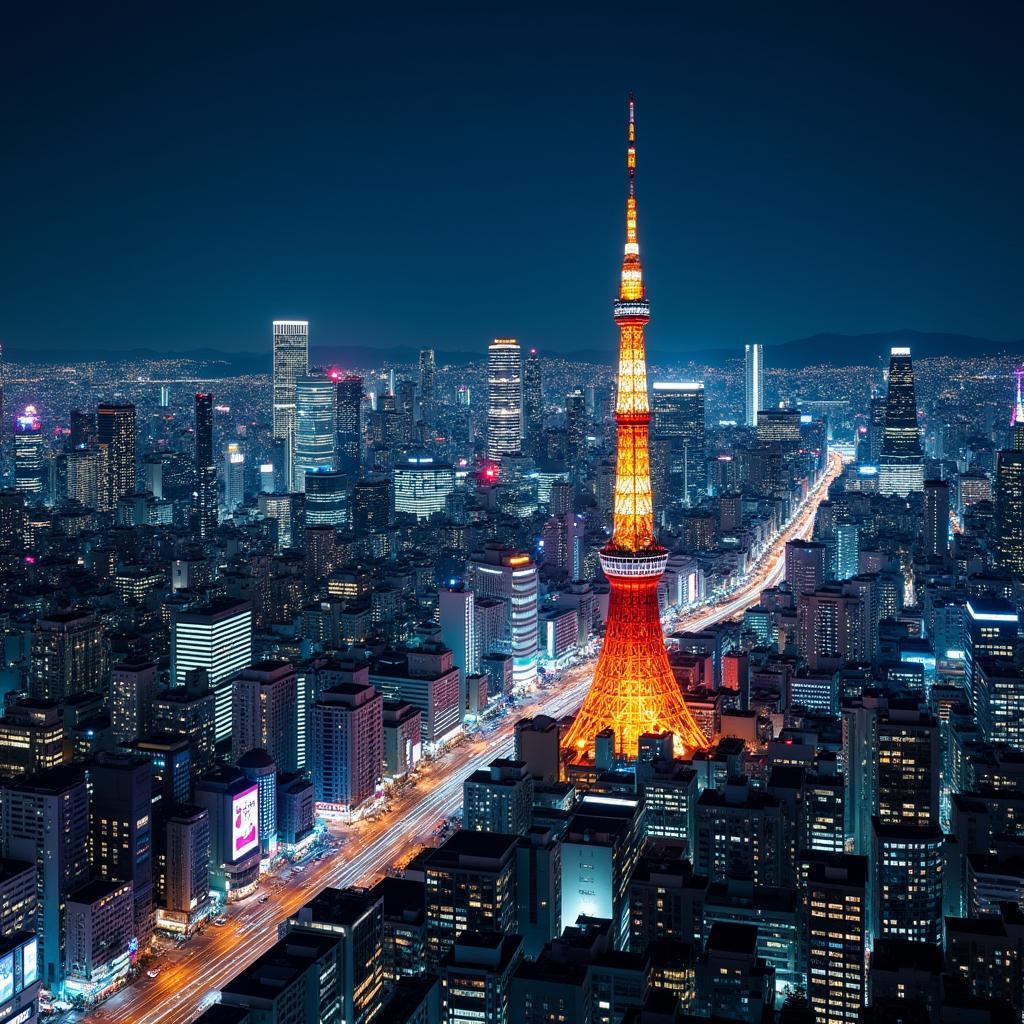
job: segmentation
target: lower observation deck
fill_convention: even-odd
[[[613,318],[617,321],[639,321],[645,323],[650,320],[650,302],[645,299],[630,300],[624,299],[616,299],[613,305]]]
[[[660,547],[646,552],[631,552],[623,550],[605,549],[599,553],[602,569],[607,577],[630,578],[660,577],[664,572],[667,564],[668,552]]]

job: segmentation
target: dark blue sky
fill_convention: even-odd
[[[0,161],[5,209],[0,257],[0,337],[12,350],[123,348],[264,350],[274,316],[309,318],[313,343],[481,349],[493,335],[512,334],[552,352],[614,346],[610,310],[623,234],[623,136],[627,93],[637,92],[641,245],[659,347],[691,350],[761,340],[769,344],[822,331],[862,332],[902,327],[966,332],[1008,341],[1024,334],[1022,5],[672,4],[481,13],[472,6],[102,4],[26,5],[5,20]]]

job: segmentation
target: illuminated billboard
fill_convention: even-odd
[[[14,952],[12,951],[0,958],[0,1005],[13,997],[14,991]]]
[[[231,847],[233,860],[237,860],[259,845],[258,827],[258,786],[254,784],[232,799],[232,834]]]
[[[34,937],[22,947],[23,965],[23,986],[26,987],[35,983],[38,979],[38,939]]]

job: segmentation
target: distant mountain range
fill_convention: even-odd
[[[824,333],[765,347],[765,362],[768,369],[794,369],[825,363],[838,367],[874,364],[887,358],[892,345],[909,346],[915,359],[946,357],[1024,354],[1024,340],[1008,343],[958,334],[902,330],[855,335]],[[139,348],[120,352],[53,350],[44,353],[21,351],[10,345],[4,355],[11,362],[67,364],[102,361],[114,363],[172,358],[224,364],[209,369],[211,377],[271,371],[271,351],[235,353],[206,348],[170,353]],[[367,346],[312,346],[310,356],[313,364],[361,367],[416,363],[419,349],[407,348],[380,349]],[[655,338],[649,348],[649,360],[659,364],[693,363],[718,367],[742,357],[742,347],[684,351],[667,347]],[[572,361],[611,363],[615,354],[614,339],[610,338],[607,346],[583,351],[550,354]],[[486,357],[486,347],[471,352],[436,350],[438,365],[463,365]]]

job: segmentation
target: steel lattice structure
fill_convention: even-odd
[[[658,583],[665,570],[667,551],[657,543],[654,531],[649,452],[649,411],[644,330],[650,316],[639,254],[635,184],[636,161],[634,103],[630,97],[627,158],[629,188],[626,215],[626,239],[618,300],[614,303],[614,318],[621,332],[615,417],[617,426],[617,456],[612,538],[601,552],[602,567],[611,587],[606,634],[591,688],[566,737],[564,746],[574,759],[588,759],[598,732],[614,730],[616,756],[634,759],[640,735],[651,732],[672,732],[677,752],[708,747],[708,741],[690,713],[670,666],[662,633],[657,596]]]

